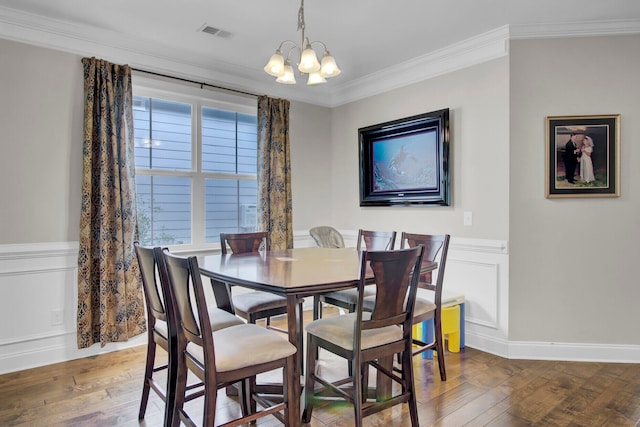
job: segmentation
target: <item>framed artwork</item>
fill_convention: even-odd
[[[360,191],[360,206],[427,205],[437,205],[448,206],[450,202],[449,149],[449,108],[370,126],[359,129]]]
[[[619,137],[620,115],[586,115],[584,116],[550,116],[546,118],[546,153],[545,196],[549,198],[584,197],[620,197],[620,169]]]

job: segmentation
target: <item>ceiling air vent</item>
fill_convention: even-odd
[[[232,33],[205,24],[201,29],[202,32],[210,34],[219,37],[227,39],[231,38],[233,36]]]

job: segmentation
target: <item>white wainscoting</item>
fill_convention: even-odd
[[[465,345],[505,357],[508,353],[508,304],[509,298],[508,249],[506,241],[452,238],[450,245],[446,268],[444,283],[444,288],[446,292],[465,295]]]
[[[125,343],[114,343],[101,348],[98,344],[86,349],[78,349],[76,338],[77,264],[78,242],[55,242],[49,243],[10,245],[0,245],[0,328],[0,374],[99,354],[147,343],[145,333]]]
[[[0,245],[0,358],[0,374],[104,353],[147,343],[145,333],[125,343],[113,343],[102,348],[97,344],[87,349],[78,350],[76,340],[77,261],[78,242],[55,242],[17,245]],[[463,294],[466,300],[465,309],[466,345],[503,357],[523,359],[576,360],[630,362],[640,360],[640,346],[628,346],[568,343],[530,342],[508,342],[509,298],[509,258],[507,241],[457,238],[451,239],[445,282],[446,292]],[[316,246],[307,231],[295,231],[294,235],[295,247]],[[341,230],[347,246],[355,246],[356,230]]]

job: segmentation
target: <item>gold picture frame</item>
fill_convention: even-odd
[[[620,197],[620,114],[613,115],[551,116],[546,117],[546,138],[545,161],[546,165],[545,184],[545,198],[606,197]]]

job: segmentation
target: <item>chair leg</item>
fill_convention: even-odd
[[[298,343],[304,343],[304,308],[302,302],[298,302],[297,307],[298,305],[298,335],[297,340],[298,338]],[[298,351],[298,358],[300,369],[301,374],[304,374],[304,355],[303,351]]]
[[[304,389],[304,396],[305,400],[304,404],[304,408],[302,416],[302,421],[306,423],[310,422],[314,404],[314,398],[315,378],[313,377],[315,374],[315,368],[318,351],[318,347],[313,337],[308,334],[307,337],[307,360],[306,367],[307,371]]]
[[[144,378],[142,395],[141,400],[138,418],[140,420],[144,419],[145,414],[149,396],[150,388],[150,383],[152,378],[155,358],[156,348],[156,344],[151,337],[149,339],[147,353]]]
[[[253,377],[249,378],[248,385],[249,383],[249,389],[247,395],[245,399],[248,399],[250,413],[252,414],[257,412],[257,403],[255,399],[253,397],[256,392],[257,385],[256,376],[251,376]]]
[[[438,312],[434,320],[435,334],[436,350],[441,381],[446,381],[446,369],[445,364],[444,345],[444,341],[442,333],[442,329],[441,318]]]
[[[170,343],[170,348],[168,356],[167,388],[165,406],[165,425],[168,425],[174,417],[175,409],[176,394],[178,371],[178,358],[177,345]]]
[[[320,297],[316,295],[316,296],[313,297],[313,320],[317,320],[321,318],[322,314],[322,304],[320,300]]]
[[[418,413],[416,396],[415,395],[414,376],[412,358],[413,358],[411,345],[410,343],[402,354],[402,375],[404,379],[404,392],[409,393],[409,402],[408,400],[411,423],[412,427],[419,427]]]
[[[247,416],[256,412],[256,403],[252,396],[255,391],[256,387],[255,375],[254,377],[246,378],[239,382],[240,390],[239,399],[243,416]]]
[[[176,427],[180,426],[180,416],[184,406],[187,382],[187,370],[186,363],[184,360],[184,354],[180,351],[178,355],[179,360],[177,363],[178,368],[176,386],[175,401],[172,420],[168,424],[169,426]]]
[[[299,397],[301,396],[295,394],[295,389],[292,384],[289,383],[289,379],[294,378],[294,362],[295,354],[287,358],[286,366],[283,370],[283,398],[286,404],[284,411],[285,427],[294,427],[299,423],[298,419],[293,426],[289,421],[289,412],[291,409],[291,405],[299,405]],[[296,378],[296,382],[300,380]]]
[[[367,401],[369,388],[368,384],[369,376],[369,364],[367,363],[363,363],[361,367],[361,370],[360,374],[362,379],[362,402],[364,403]]]
[[[217,387],[213,384],[208,384],[205,379],[204,402],[204,408],[203,425],[208,426],[214,426],[215,424],[216,407],[217,401]]]
[[[364,399],[362,388],[363,390],[362,372],[364,367],[356,364],[356,359],[350,361],[350,365],[351,371],[356,373],[353,377],[353,398],[355,427],[362,427],[363,419],[362,413],[363,401],[363,397]]]

